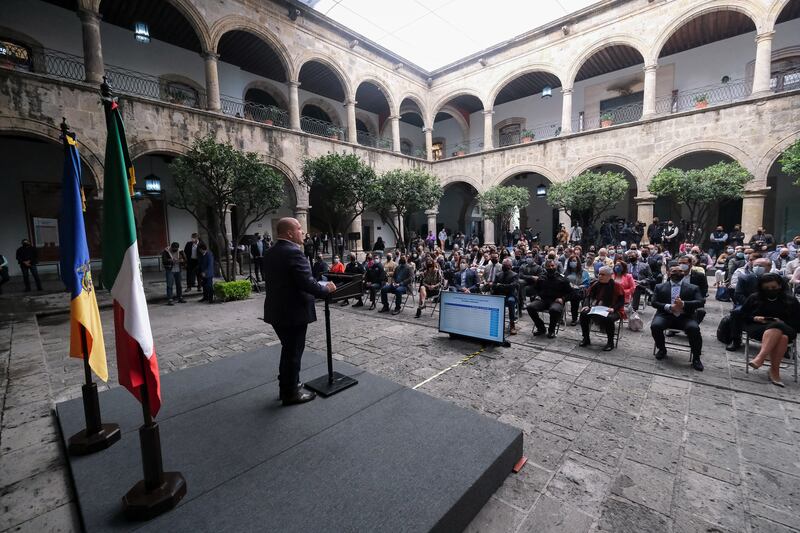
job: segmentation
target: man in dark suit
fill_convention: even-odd
[[[250,253],[253,260],[253,264],[255,271],[256,281],[260,283],[263,270],[263,256],[267,249],[266,243],[259,233],[255,233],[253,241],[250,246]]]
[[[187,261],[187,292],[197,283],[198,292],[202,288],[201,286],[198,267],[200,258],[198,248],[202,242],[199,238],[197,233],[192,233],[190,241],[186,242],[184,249],[184,253]]]
[[[203,295],[200,301],[204,301],[209,303],[213,303],[213,288],[214,266],[214,258],[213,254],[207,247],[206,243],[201,243],[198,247],[198,279],[199,287],[202,289]]]
[[[535,283],[537,298],[527,306],[527,310],[535,326],[534,336],[539,336],[545,334],[545,325],[538,312],[547,311],[550,317],[547,334],[548,338],[554,338],[556,326],[562,317],[565,304],[572,291],[570,283],[563,275],[558,272],[556,260],[549,259],[545,260],[545,275],[539,278]]]
[[[698,322],[695,318],[695,311],[704,306],[705,301],[698,287],[690,283],[682,283],[685,273],[679,264],[672,262],[669,269],[670,280],[656,286],[651,305],[657,310],[651,324],[651,332],[657,347],[656,359],[665,359],[666,353],[664,330],[669,329],[679,329],[686,333],[690,343],[692,356],[692,366],[695,370],[702,371],[704,367],[700,360],[702,345],[702,339]]]
[[[471,293],[478,293],[478,276],[475,270],[468,267],[468,259],[462,258],[459,263],[459,271],[453,274],[450,290],[454,292]]]
[[[299,384],[301,360],[305,345],[307,325],[316,320],[314,297],[323,297],[334,291],[336,287],[332,282],[322,283],[315,281],[312,276],[309,264],[303,252],[303,233],[299,222],[293,218],[282,218],[277,225],[277,241],[264,255],[265,290],[264,321],[272,325],[282,345],[279,372],[280,398],[284,406],[312,401],[316,395],[312,392],[302,390]]]

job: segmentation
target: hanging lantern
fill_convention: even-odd
[[[135,25],[134,32],[136,41],[142,43],[149,43],[150,39],[149,28],[147,24],[143,22],[136,22]]]
[[[547,192],[546,187],[543,183],[541,183],[537,186],[536,191],[536,195],[538,198],[542,198],[546,197]]]
[[[552,95],[552,87],[548,85],[543,87],[542,92],[542,98],[550,98]]]

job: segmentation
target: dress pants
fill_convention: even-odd
[[[192,289],[197,281],[199,287],[200,283],[198,279],[198,267],[199,263],[197,259],[187,258],[187,290]]]
[[[36,265],[27,266],[20,264],[25,288],[25,291],[30,291],[31,289],[29,275],[32,275],[38,291],[42,291],[42,287],[38,272],[38,269]]]
[[[702,338],[698,322],[692,317],[683,315],[675,316],[671,314],[667,315],[659,313],[653,319],[651,325],[651,332],[657,348],[662,350],[665,346],[664,330],[669,329],[677,329],[685,332],[689,340],[693,357],[699,358],[702,350]]]
[[[590,338],[590,329],[591,321],[593,321],[599,325],[605,330],[609,343],[613,342],[615,332],[616,324],[620,317],[618,313],[614,312],[609,313],[608,317],[603,317],[595,315],[590,315],[588,310],[580,313],[580,324],[584,340]]]
[[[280,326],[272,325],[282,345],[279,367],[279,385],[281,397],[290,396],[298,388],[301,365],[301,361],[305,345],[307,328],[307,324],[292,326]]]
[[[381,290],[381,302],[383,306],[388,307],[388,293],[395,294],[395,308],[398,309],[401,307],[401,301],[402,297],[407,291],[406,286],[398,285],[400,286],[393,286],[386,283]]]
[[[553,301],[553,302],[542,300],[535,300],[527,306],[528,313],[533,321],[538,331],[542,331],[546,328],[544,322],[539,315],[539,312],[544,311],[548,311],[550,316],[549,329],[550,333],[554,332],[557,324],[559,322],[564,311],[564,305]]]

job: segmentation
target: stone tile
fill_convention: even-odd
[[[705,518],[694,514],[687,510],[676,508],[671,513],[673,525],[673,533],[743,533],[747,531],[745,522],[743,522],[732,528],[724,527]]]
[[[613,408],[614,409],[628,412],[635,415],[640,413],[643,400],[642,396],[635,394],[635,392],[612,388],[608,390],[599,403],[600,406]]]
[[[496,498],[492,497],[475,517],[465,530],[465,533],[493,533],[501,531],[514,531],[518,528],[524,517],[520,511],[504,503]]]
[[[660,469],[673,474],[677,472],[681,446],[679,442],[668,441],[643,433],[636,432],[630,439],[625,450],[625,458],[653,467]]]
[[[725,422],[731,422],[734,418],[734,410],[730,402],[723,402],[710,398],[694,395],[696,388],[692,388],[693,392],[690,400],[689,411],[689,415],[709,418]]]
[[[773,530],[782,531],[781,527],[786,528],[791,528],[791,531],[797,531],[800,526],[800,517],[795,513],[790,512],[783,509],[779,509],[768,503],[764,503],[757,500],[750,499],[748,503],[750,519],[753,525],[753,530],[764,531],[769,531]]]
[[[709,435],[719,439],[723,439],[731,443],[736,443],[736,428],[734,420],[720,421],[715,419],[689,415],[687,423],[687,429],[692,432],[697,432]]]
[[[539,499],[533,509],[520,527],[519,532],[537,533],[541,532],[556,533],[580,533],[588,531],[593,521],[592,517],[584,514],[580,508],[569,504],[544,494]]]
[[[575,506],[593,516],[598,516],[601,504],[605,497],[611,483],[611,479],[606,473],[579,463],[573,460],[566,459],[547,487],[547,493],[555,498]]]
[[[738,487],[692,471],[684,470],[679,473],[674,499],[674,505],[713,524],[717,524],[731,530],[738,530],[744,522],[743,499]]]
[[[525,436],[523,443],[524,454],[529,458],[527,459],[549,470],[555,470],[559,465],[562,456],[570,445],[570,441],[558,436],[539,429],[536,429],[529,434]]]
[[[39,533],[43,532],[54,533],[73,533],[81,530],[77,506],[72,502],[58,507],[7,530],[8,533]]]
[[[586,425],[616,434],[622,437],[625,437],[631,434],[636,423],[636,416],[627,412],[614,409],[609,407],[605,407],[601,405],[597,407],[586,421]]]
[[[797,445],[793,446],[772,440],[755,437],[747,435],[741,437],[741,452],[745,462],[750,462],[766,466],[772,469],[787,473],[796,476],[800,476],[800,456]]]
[[[687,469],[732,485],[741,485],[741,477],[738,471],[734,471],[716,466],[707,462],[700,461],[689,457],[684,457],[682,461],[682,467]]]
[[[10,485],[24,479],[46,471],[62,464],[65,460],[58,442],[48,442],[47,443],[24,447],[12,452],[0,454],[0,481],[4,485]]]
[[[579,431],[592,412],[588,409],[565,403],[560,403],[547,413],[543,420],[562,426],[574,431]]]
[[[8,486],[0,488],[0,510],[0,531],[23,523],[61,506],[71,500],[71,491],[67,477],[67,471],[63,468],[50,470]]]
[[[4,429],[17,427],[22,424],[40,419],[49,417],[52,412],[51,402],[47,401],[28,403],[16,407],[12,407],[4,410],[2,418],[2,428]]]
[[[560,362],[551,370],[572,376],[579,376],[589,364],[588,361],[567,357]]]
[[[755,464],[745,464],[744,468],[745,486],[748,492],[748,497],[768,504],[798,517],[798,523],[800,523],[800,478],[790,475]]]
[[[666,417],[652,417],[650,418],[642,418],[637,425],[635,429],[638,431],[673,442],[679,442],[683,439],[684,419],[680,418]]]
[[[717,467],[726,469],[733,472],[738,472],[739,468],[739,453],[736,445],[725,440],[718,439],[703,433],[691,431],[688,434],[684,449],[685,456],[689,457],[701,462],[710,464]]]
[[[774,522],[759,516],[750,516],[751,532],[754,533],[796,533],[798,529]]]
[[[570,404],[589,409],[594,409],[601,399],[604,394],[604,392],[576,385],[570,388],[562,397],[563,401]]]
[[[639,533],[643,532],[658,533],[669,531],[669,522],[667,518],[647,508],[628,501],[613,497],[609,497],[602,503],[601,514],[596,531],[614,533]]]
[[[513,473],[508,476],[503,484],[495,494],[495,497],[508,504],[527,512],[533,505],[552,476],[552,472],[541,468],[529,462],[522,469],[518,474]]]
[[[39,444],[55,442],[58,438],[58,432],[55,421],[53,417],[47,417],[24,423],[12,428],[3,429],[2,434],[2,442],[0,445],[0,453],[4,454]]]
[[[739,430],[745,434],[759,437],[765,439],[778,441],[789,444],[793,444],[798,442],[798,437],[794,433],[792,426],[782,419],[764,416],[753,413],[745,415],[742,412],[737,419]]]
[[[625,459],[621,464],[618,476],[614,479],[611,489],[611,493],[624,498],[663,514],[668,514],[671,507],[674,476],[662,470]]]
[[[586,426],[572,444],[571,450],[582,455],[611,467],[616,467],[622,454],[623,450],[622,440],[618,435],[598,429]]]

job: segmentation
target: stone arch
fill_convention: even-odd
[[[451,116],[456,122],[459,126],[462,131],[462,140],[467,140],[469,137],[469,133],[470,129],[469,124],[462,114],[455,108],[449,105],[445,105],[436,113],[443,112]],[[433,127],[435,116],[435,114],[430,123]]]
[[[624,169],[629,172],[636,182],[637,192],[646,190],[646,186],[644,182],[644,175],[638,164],[633,160],[626,156],[619,154],[609,154],[607,155],[598,156],[583,160],[573,167],[573,169],[565,175],[565,179],[569,179],[580,174],[593,167],[604,164],[615,165]]]
[[[379,136],[381,133],[375,120],[372,119],[366,112],[362,110],[357,108],[356,111],[356,119],[362,122],[366,126],[369,133],[375,136]],[[384,131],[389,123],[388,119],[384,124]]]
[[[646,175],[646,179],[641,190],[644,192],[655,174],[671,162],[685,155],[695,152],[716,152],[729,157],[740,164],[755,176],[755,167],[750,156],[738,147],[727,142],[711,140],[703,140],[694,142],[680,146],[666,153],[651,166]]]
[[[354,91],[353,93],[354,97],[360,87],[363,83],[369,83],[374,85],[379,89],[386,99],[389,109],[389,114],[394,115],[398,112],[400,103],[392,93],[385,82],[381,81],[375,77],[371,76],[367,76],[354,83]]]
[[[504,170],[492,179],[486,187],[487,189],[501,184],[509,178],[515,175],[525,173],[536,173],[541,175],[550,181],[550,183],[556,183],[563,181],[563,177],[558,176],[552,171],[540,165],[527,163],[525,164],[515,165]]]
[[[288,110],[288,101],[286,95],[276,86],[265,81],[256,80],[247,84],[242,91],[242,101],[245,101],[245,96],[250,89],[258,89],[270,95],[279,105],[281,109]]]
[[[402,105],[405,100],[409,100],[416,104],[425,127],[432,127],[431,123],[427,122],[427,113],[428,115],[427,107],[425,106],[423,98],[413,93],[404,93],[398,100],[398,105],[400,106],[398,110],[398,114],[402,114],[403,110]]]
[[[562,80],[564,89],[572,89],[578,73],[586,61],[602,49],[618,45],[628,46],[638,51],[647,65],[648,47],[640,40],[630,35],[622,34],[618,34],[605,37],[595,42],[581,52],[572,63],[572,66],[566,75]]]
[[[705,2],[679,14],[659,33],[652,45],[648,54],[644,56],[646,65],[657,64],[662,49],[674,32],[688,22],[698,17],[711,12],[729,10],[739,12],[750,18],[756,28],[756,32],[760,33],[764,27],[761,16],[753,10],[754,6],[753,3],[746,0],[716,0],[718,1]]]
[[[485,189],[480,180],[466,175],[454,175],[440,180],[440,183],[444,189],[458,183],[463,183],[469,185],[480,194]]]
[[[470,89],[459,89],[439,99],[435,105],[431,107],[431,112],[425,121],[432,126],[436,115],[448,104],[448,102],[460,96],[472,96],[478,99],[485,110],[487,109],[485,102],[479,93]]]
[[[344,126],[338,110],[334,108],[330,102],[320,97],[310,97],[300,103],[300,112],[302,117],[302,111],[306,105],[313,105],[318,107],[324,111],[331,119],[333,124],[339,127]]]
[[[782,12],[792,0],[776,0],[766,15],[764,22],[763,29],[765,31],[771,31],[775,26]]]
[[[0,116],[0,134],[21,135],[61,144],[61,132],[59,127],[40,121],[22,118]],[[82,138],[79,133],[77,141],[80,157],[90,171],[92,180],[100,193],[103,188],[103,160],[100,156],[100,150],[91,140]]]
[[[292,67],[291,69],[290,55],[287,48],[283,45],[280,39],[267,29],[265,25],[259,25],[252,20],[238,15],[229,15],[217,21],[211,29],[211,39],[212,47],[210,50],[214,53],[218,53],[218,49],[220,41],[224,35],[232,31],[242,31],[250,33],[261,39],[271,47],[280,60],[286,74],[287,79],[291,79]]]
[[[345,73],[345,69],[331,56],[322,53],[318,51],[308,51],[293,60],[293,67],[291,73],[290,80],[297,81],[303,66],[308,62],[315,61],[324,65],[330,69],[338,79],[345,95],[345,100],[354,100],[354,93],[352,85],[348,77]]]
[[[515,70],[509,73],[494,85],[494,86],[486,98],[486,102],[490,102],[493,108],[496,99],[501,90],[509,83],[524,75],[536,72],[543,72],[555,76],[563,86],[562,78],[558,71],[553,65],[541,63],[541,64],[526,65],[524,69],[520,70]]]
[[[768,173],[771,168],[784,151],[795,142],[800,139],[800,129],[786,136],[773,145],[760,159],[753,173],[755,180],[747,187],[756,189],[765,187],[767,183]]]

